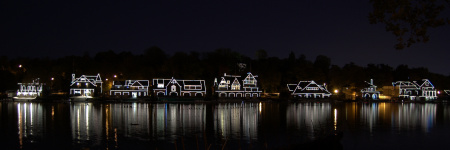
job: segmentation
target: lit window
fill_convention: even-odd
[[[162,84],[158,84],[157,87],[160,88],[164,88],[164,85]]]
[[[171,91],[174,92],[176,92],[176,86],[174,85],[171,86]]]
[[[240,85],[235,84],[233,85],[232,86],[232,90],[240,90]]]

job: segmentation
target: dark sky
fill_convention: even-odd
[[[425,44],[421,43],[400,51],[393,48],[396,40],[392,34],[385,31],[384,26],[380,24],[374,25],[369,24],[367,15],[371,10],[371,5],[368,1],[352,0],[327,1],[317,0],[304,2],[290,1],[275,2],[257,1],[196,1],[192,2],[166,0],[158,2],[99,1],[57,1],[51,2],[33,1],[29,2],[13,1],[0,1],[1,29],[0,55],[5,55],[10,58],[23,57],[49,57],[54,58],[70,55],[83,55],[86,51],[92,56],[100,51],[113,50],[117,52],[130,51],[136,54],[141,54],[147,47],[158,46],[169,54],[178,51],[191,51],[206,52],[221,48],[228,48],[254,58],[256,49],[266,49],[269,55],[285,59],[292,50],[296,55],[305,54],[309,60],[314,60],[316,56],[321,54],[330,57],[333,63],[342,66],[350,62],[363,66],[369,63],[378,63],[389,64],[395,68],[400,64],[406,64],[411,67],[427,67],[432,72],[450,75],[449,44],[450,26],[428,30],[432,40]]]

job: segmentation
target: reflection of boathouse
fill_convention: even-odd
[[[367,87],[361,90],[362,96],[362,98],[367,99],[372,99],[374,100],[379,99],[380,93],[380,91],[377,91],[377,85],[376,87],[373,83],[373,79],[371,79],[370,82],[364,81],[367,83]]]
[[[180,80],[174,79],[172,76],[172,79],[153,79],[153,91],[156,96],[171,96],[198,97],[204,97],[206,93],[206,89],[205,82],[204,80]]]
[[[34,99],[39,96],[41,96],[43,89],[43,83],[39,83],[39,78],[35,79],[37,80],[34,80],[30,83],[18,83],[19,87],[19,88],[17,91],[16,97],[13,98],[22,99]]]
[[[242,79],[242,76],[236,75],[228,75],[225,73],[223,77],[222,76],[220,81],[217,81],[217,78],[215,78],[214,83],[215,91],[218,95],[220,97],[252,97],[260,97],[262,92],[257,85],[257,81],[256,79],[257,75],[253,75],[252,73],[248,72],[246,77]]]
[[[427,79],[423,79],[422,82],[412,81],[414,82],[406,81],[400,81],[394,82],[392,83],[394,87],[397,86],[399,87],[399,97],[402,98],[413,100],[421,100],[419,99],[426,100],[430,100],[437,99],[437,92],[432,83]]]
[[[301,81],[297,84],[287,84],[288,90],[292,93],[290,94],[296,98],[324,98],[328,97],[328,99],[331,95],[331,93],[327,90],[326,85],[327,84],[320,85],[318,84],[314,81]]]
[[[75,78],[75,74],[72,74],[72,80],[70,86],[70,94],[71,96],[75,96],[88,97],[86,98],[92,97],[95,95],[100,95],[102,92],[102,83],[103,83],[101,79],[100,74],[98,74],[95,76],[82,75],[78,78]]]

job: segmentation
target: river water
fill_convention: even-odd
[[[298,149],[304,147],[308,148],[357,149],[424,149],[448,147],[448,143],[450,139],[450,105],[446,103],[389,103],[339,102],[280,102],[196,103],[149,103],[129,102],[117,103],[95,102],[62,102],[58,103],[40,102],[8,102],[2,101],[0,105],[0,144],[7,149],[120,149],[250,149]]]

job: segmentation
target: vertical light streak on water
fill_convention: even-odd
[[[334,109],[334,129],[336,132],[337,128],[337,109]]]
[[[75,115],[77,115],[76,119],[77,123],[77,131],[76,132],[77,136],[77,140],[80,142],[81,137],[80,124],[80,109],[81,108],[77,107],[77,114]]]
[[[18,121],[19,135],[19,139],[20,149],[24,148],[23,147],[23,134],[22,119],[22,114],[21,107],[20,103],[17,104],[18,116]]]
[[[54,113],[55,115],[54,110],[54,106],[52,104],[52,121],[54,121]]]
[[[30,113],[30,135],[34,134],[33,133],[33,103],[30,103],[30,107],[29,105],[30,111],[29,110]]]
[[[23,108],[23,114],[22,114],[24,119],[23,120],[23,129],[24,127],[23,132],[24,132],[23,136],[26,137],[27,137],[27,103],[24,103]]]
[[[261,114],[262,108],[262,103],[260,101],[259,106],[259,114]]]
[[[109,121],[110,117],[109,112],[109,104],[107,104],[105,110],[105,118],[106,116],[105,121],[105,127],[106,141],[109,142]]]
[[[86,124],[85,122],[86,128],[86,138],[88,141],[90,136],[89,133],[89,109],[90,111],[89,106],[88,104],[84,104],[85,106],[85,110],[84,108],[85,114],[85,120]]]

